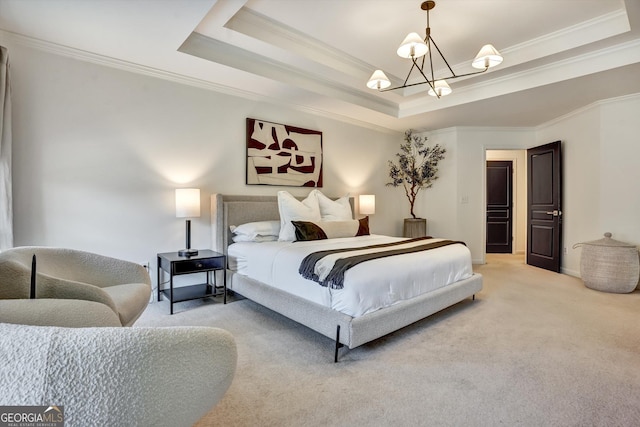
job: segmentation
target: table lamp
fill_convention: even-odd
[[[175,189],[176,213],[176,218],[189,218],[200,217],[200,189],[187,188],[183,189]],[[186,257],[198,255],[198,250],[191,249],[191,226],[190,219],[186,219],[186,248],[178,251],[179,256],[184,256]]]
[[[366,215],[375,214],[375,195],[359,195],[359,210],[360,214]]]

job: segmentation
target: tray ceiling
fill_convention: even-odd
[[[383,69],[394,83],[402,83],[408,72],[410,61],[397,57],[395,50],[407,33],[414,31],[424,37],[426,15],[417,0],[190,0],[183,3],[169,0],[28,0],[0,0],[0,36],[20,43],[66,55],[262,101],[268,101],[380,129],[401,130],[409,128],[424,130],[455,126],[535,126],[598,100],[640,92],[640,2],[633,0],[438,0],[430,15],[431,34],[457,74],[472,71],[470,63],[481,46],[491,42],[504,56],[503,64],[480,75],[449,81],[454,93],[440,99],[427,96],[424,86],[382,93],[368,89],[365,84],[374,69]],[[436,76],[444,75],[443,64],[435,63]]]

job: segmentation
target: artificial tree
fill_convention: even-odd
[[[392,180],[385,185],[390,186],[397,187],[402,185],[410,204],[410,212],[413,219],[417,218],[414,212],[415,201],[420,190],[432,187],[433,181],[437,179],[438,167],[439,161],[444,159],[445,149],[438,144],[431,147],[425,145],[427,138],[422,136],[413,134],[413,130],[410,129],[405,132],[404,141],[400,147],[400,152],[396,153],[397,163],[393,161],[389,160],[389,175]]]

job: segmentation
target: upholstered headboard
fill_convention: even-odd
[[[211,225],[213,250],[222,253],[227,254],[227,246],[232,242],[230,228],[231,225],[239,225],[250,222],[258,221],[279,220],[279,216],[277,196],[226,195],[218,194],[211,194]],[[354,213],[354,198],[350,197],[349,199],[352,210]],[[305,197],[299,197],[300,201]]]

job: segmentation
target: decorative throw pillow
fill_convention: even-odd
[[[300,241],[319,240],[344,237],[354,237],[358,236],[369,235],[369,225],[368,216],[359,220],[341,221],[292,221],[295,231],[296,241]]]
[[[322,221],[345,221],[352,220],[353,216],[348,193],[347,195],[336,200],[332,200],[326,196],[319,190],[314,190],[317,196]]]
[[[321,217],[316,193],[313,191],[302,201],[297,200],[296,198],[286,191],[278,191],[277,196],[280,219],[280,224],[279,241],[291,241],[295,240],[295,230],[292,221],[319,221]]]

